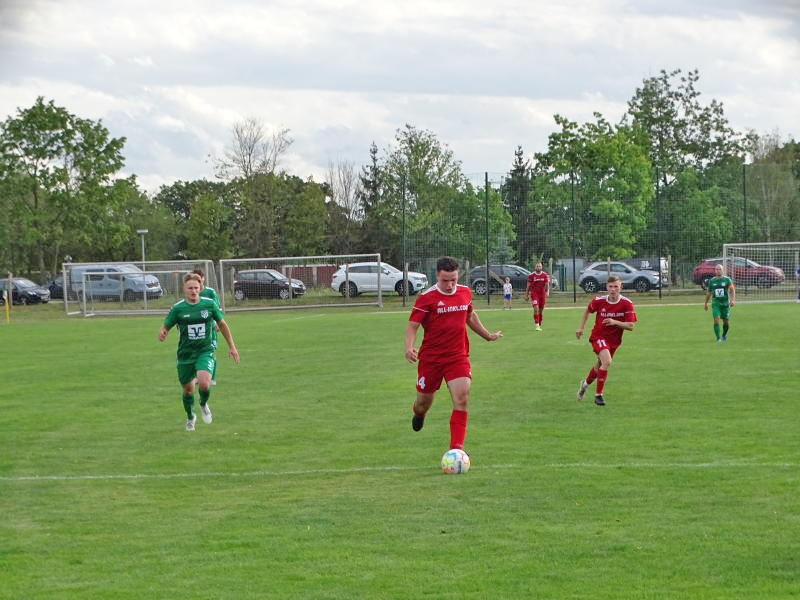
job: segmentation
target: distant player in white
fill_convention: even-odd
[[[512,299],[513,287],[510,281],[510,277],[506,277],[503,286],[503,299],[504,309],[512,309]]]

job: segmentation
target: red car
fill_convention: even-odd
[[[732,278],[736,285],[748,285],[763,288],[768,288],[781,283],[786,279],[783,270],[777,267],[760,265],[752,260],[740,257],[728,258],[726,275]],[[722,258],[711,258],[703,261],[694,268],[693,275],[693,281],[705,289],[708,280],[715,276],[715,265],[724,263]]]

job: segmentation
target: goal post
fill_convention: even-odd
[[[222,308],[225,312],[238,311],[303,308],[372,306],[382,306],[384,295],[391,291],[387,286],[393,283],[394,272],[389,270],[390,266],[381,262],[380,254],[370,254],[332,255],[223,259],[219,261],[219,295]]]
[[[737,289],[736,302],[788,302],[800,299],[800,241],[794,242],[748,243],[731,243],[723,245],[723,265],[726,275],[732,279]]]
[[[84,314],[93,315],[159,314],[166,312],[175,302],[183,297],[182,275],[199,268],[206,274],[206,285],[217,288],[218,282],[214,261],[209,260],[176,260],[174,261],[64,263],[62,267],[64,303],[66,315]]]

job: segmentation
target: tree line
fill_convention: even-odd
[[[558,114],[545,150],[527,158],[521,145],[513,153],[508,172],[486,185],[467,176],[451,149],[431,131],[405,124],[382,150],[372,142],[363,165],[345,161],[330,164],[323,182],[300,178],[282,169],[281,162],[293,142],[288,128],[269,132],[257,118],[236,123],[224,155],[213,158],[213,178],[174,182],[149,195],[140,189],[135,176],[120,179],[125,137],[113,137],[101,121],[86,120],[43,98],[1,123],[0,135],[0,268],[43,278],[60,270],[61,261],[132,261],[139,257],[137,229],[148,228],[147,246],[149,259],[291,256],[380,252],[387,261],[400,265],[404,258],[413,264],[445,253],[479,263],[487,259],[529,265],[534,261],[575,255],[590,258],[668,255],[689,262],[720,253],[722,243],[733,241],[784,241],[800,239],[800,146],[795,140],[783,141],[778,133],[737,132],[730,127],[720,101],[702,102],[698,88],[699,72],[675,70],[644,79],[631,98],[620,122],[612,123],[598,112],[590,122],[577,123]]]

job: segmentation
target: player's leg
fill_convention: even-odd
[[[595,397],[595,403],[599,406],[605,405],[603,394],[604,386],[607,380],[608,374],[608,370],[612,363],[612,356],[615,349],[611,349],[604,347],[598,353],[599,368],[597,370],[597,381]]]
[[[721,313],[720,308],[716,303],[712,301],[712,306],[713,328],[715,335],[716,341],[719,342],[721,337],[720,324],[720,317]]]
[[[447,385],[449,389],[452,401],[453,407],[450,420],[450,449],[463,449],[468,417],[468,403],[471,380],[469,377],[458,377],[448,381]]]
[[[204,423],[209,424],[213,421],[210,407],[208,404],[211,383],[216,367],[216,362],[212,354],[204,354],[195,362],[197,378],[199,390],[200,402],[199,401],[201,415]]]
[[[596,359],[589,373],[585,379],[581,381],[577,395],[577,400],[580,401],[582,400],[589,385],[594,382],[597,376],[597,373],[600,367],[600,363],[599,359]]]
[[[443,369],[438,365],[422,361],[418,361],[418,376],[416,384],[417,395],[414,403],[412,406],[412,429],[417,432],[423,428],[425,417],[433,402],[435,392],[439,389],[443,376]]]
[[[195,366],[192,362],[188,364],[178,364],[178,375],[182,388],[183,393],[182,398],[183,406],[187,416],[187,420],[185,428],[188,431],[193,431],[195,427],[196,417],[193,412],[195,380]]]
[[[533,312],[533,319],[536,326],[538,326],[538,300],[535,295],[531,295],[531,304]]]
[[[539,329],[541,329],[542,322],[543,316],[543,311],[545,306],[546,298],[543,294],[538,300],[538,321]]]
[[[722,332],[722,341],[726,341],[729,328],[729,318],[730,306],[721,306],[720,309],[720,317],[722,320],[723,325]]]

